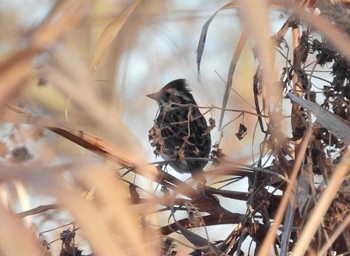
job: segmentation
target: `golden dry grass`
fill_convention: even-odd
[[[282,67],[307,68],[288,55],[291,63],[281,57],[282,47],[277,47],[271,36],[277,32],[292,52],[299,48],[302,32],[312,28],[327,39],[346,61],[350,61],[349,36],[336,27],[331,15],[319,16],[313,12],[316,6],[322,14],[339,4],[325,1],[255,1],[251,0],[213,3],[207,8],[198,4],[181,6],[167,1],[109,1],[64,0],[56,2],[40,23],[26,27],[13,17],[17,9],[1,10],[2,17],[12,23],[10,31],[3,21],[0,26],[4,36],[0,67],[0,102],[4,133],[0,146],[0,220],[0,255],[58,255],[60,251],[70,255],[79,255],[77,249],[91,250],[94,255],[167,255],[185,255],[195,247],[213,255],[232,254],[241,248],[250,253],[248,245],[242,246],[245,237],[250,236],[258,244],[256,253],[260,255],[292,251],[296,255],[303,255],[308,249],[310,253],[326,253],[328,248],[317,242],[341,231],[329,232],[323,223],[336,197],[345,193],[341,188],[350,167],[347,131],[343,140],[333,146],[335,151],[343,153],[343,158],[327,158],[333,168],[322,174],[327,186],[322,194],[313,181],[316,173],[312,170],[308,181],[309,197],[313,199],[302,218],[291,217],[291,225],[286,223],[287,216],[297,215],[296,188],[303,188],[299,177],[305,171],[310,149],[316,142],[314,131],[320,128],[308,119],[301,136],[292,142],[292,133],[301,122],[299,118],[300,104],[285,101],[286,89],[302,97],[311,91],[299,91],[300,77],[295,72],[284,88],[282,85]],[[217,165],[208,167],[209,188],[203,191],[193,182],[183,182],[183,178],[159,170],[150,162],[151,148],[144,145],[156,109],[146,101],[144,95],[160,87],[160,82],[180,74],[188,76],[191,83],[201,85],[191,87],[207,117],[214,117],[222,130],[213,129],[212,136],[219,141],[212,158]],[[278,9],[289,11],[278,22],[288,24],[277,31],[272,30],[271,11]],[[273,177],[285,185],[277,185],[281,195],[265,191],[261,179],[271,181],[265,187],[274,186]],[[227,235],[215,234],[202,226],[227,225]],[[277,249],[276,238],[282,224],[286,233],[293,234],[293,244],[286,236],[279,240],[281,247]],[[251,182],[242,189],[236,189],[228,184],[247,177]],[[242,201],[249,206],[241,212],[235,209],[235,201]],[[306,23],[295,27],[289,18],[295,15]],[[194,52],[198,38],[197,60],[201,73],[198,81]],[[268,168],[261,163],[268,158],[281,162]],[[52,227],[60,229],[49,235],[38,235]],[[227,18],[225,14],[233,20],[215,25],[217,18]],[[214,71],[218,58],[218,75],[225,70],[223,82]],[[62,240],[44,247],[41,243],[52,241],[60,236]],[[165,238],[175,231],[182,233],[166,242]],[[39,207],[41,198],[50,199],[50,203]],[[336,127],[326,127],[330,134],[337,135]],[[74,226],[65,233],[66,224],[74,221]],[[253,45],[257,60],[255,64],[250,49]],[[346,129],[349,120],[338,119]],[[170,46],[165,49],[159,42],[160,38]],[[314,79],[312,70],[308,75],[309,82]],[[229,208],[221,206],[222,202],[228,202]],[[329,82],[332,73],[326,68]],[[341,5],[347,16],[347,5]],[[214,240],[221,240],[220,245],[215,245]],[[21,42],[20,46],[14,46],[13,42]],[[172,243],[177,243],[177,249],[172,248]],[[176,211],[186,214],[177,216]],[[338,226],[344,230],[349,226]],[[268,205],[259,204],[266,200]],[[199,237],[196,231],[203,231]]]

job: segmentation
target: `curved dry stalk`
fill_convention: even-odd
[[[304,156],[310,140],[312,133],[312,125],[310,125],[307,130],[300,147],[300,153],[294,164],[292,172],[290,176],[289,182],[285,191],[284,191],[282,199],[275,217],[274,222],[268,232],[261,247],[258,255],[269,255],[270,249],[276,237],[276,233],[283,219],[283,217],[291,198],[293,196],[293,192],[295,185],[296,179],[303,160],[304,160]],[[295,254],[298,255],[303,255],[301,254]]]

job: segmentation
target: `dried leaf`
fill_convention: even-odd
[[[133,184],[130,184],[129,187],[129,191],[131,199],[135,202],[137,202],[139,200],[140,196],[140,195],[137,190],[137,186]]]
[[[244,124],[240,123],[239,129],[237,133],[235,134],[238,139],[241,140],[244,138],[247,133],[247,129]]]
[[[203,136],[208,135],[216,126],[216,122],[214,118],[209,118],[209,125],[203,134]]]
[[[194,205],[191,203],[186,201],[185,204],[188,216],[190,226],[193,227],[199,227],[204,226],[205,222],[204,224],[203,219],[199,211],[199,208],[198,208]]]
[[[219,148],[219,144],[217,143],[216,142],[213,146],[214,150],[211,151],[210,155],[210,159],[214,160],[213,161],[213,165],[215,166],[219,165],[225,161],[225,156],[226,156],[221,148]]]
[[[13,149],[11,153],[12,159],[15,162],[23,162],[32,159],[33,157],[25,146],[20,146],[22,147],[18,147],[14,149]]]
[[[149,134],[148,135],[151,146],[155,148],[153,152],[156,156],[157,156],[161,155],[164,150],[164,140],[162,136],[161,137],[161,132],[158,126],[154,122],[154,126],[149,130]]]
[[[177,152],[177,157],[175,158],[179,161],[181,161],[185,160],[185,152],[183,148],[180,148]]]

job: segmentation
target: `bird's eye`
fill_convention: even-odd
[[[165,95],[166,98],[168,98],[172,95],[171,94],[170,92],[166,92]]]

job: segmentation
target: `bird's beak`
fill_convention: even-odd
[[[160,91],[158,91],[158,92],[146,95],[148,97],[152,99],[157,101],[160,97]]]

